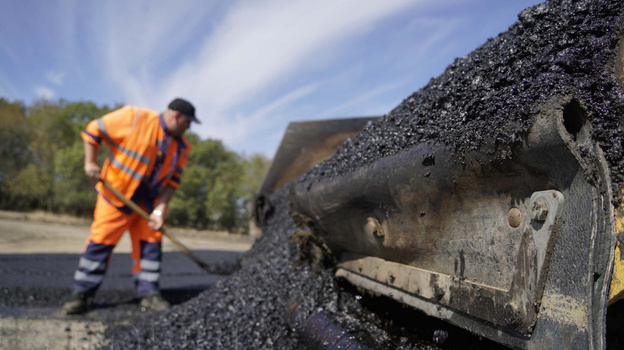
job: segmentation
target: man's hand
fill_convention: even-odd
[[[163,227],[164,223],[164,215],[163,211],[156,209],[150,214],[150,220],[148,224],[148,226],[152,229],[156,231],[158,231]]]
[[[167,185],[161,192],[157,201],[155,204],[154,209],[150,215],[150,221],[148,224],[149,227],[157,231],[158,231],[162,228],[164,224],[165,214],[167,211],[169,201],[172,197],[176,189]]]
[[[98,164],[97,161],[98,147],[95,145],[85,141],[84,144],[85,155],[84,156],[84,166],[85,174],[95,183],[100,179],[101,169]]]
[[[84,167],[85,173],[91,180],[92,182],[96,183],[100,178],[101,173],[101,169],[97,163],[91,162],[87,162]]]

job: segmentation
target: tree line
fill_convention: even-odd
[[[87,217],[92,215],[97,194],[92,183],[84,173],[84,148],[80,133],[89,122],[121,106],[98,106],[91,102],[77,102],[40,100],[29,106],[20,101],[11,101],[0,97],[0,210],[27,211],[38,210]],[[180,187],[170,203],[167,221],[169,225],[206,229],[227,230],[231,232],[244,232],[247,228],[246,202],[252,198],[271,162],[262,155],[243,156],[229,150],[218,140],[209,139],[203,140],[196,134],[187,131],[186,136],[193,148],[186,166]],[[100,148],[99,161],[100,166],[109,150],[106,146]]]

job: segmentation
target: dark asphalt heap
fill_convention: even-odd
[[[288,247],[290,238],[296,227],[291,223],[286,208],[287,189],[283,188],[271,198],[276,202],[275,214],[270,218],[264,234],[241,261],[241,269],[228,278],[220,281],[212,288],[193,299],[163,312],[132,322],[133,328],[123,326],[109,329],[106,336],[113,341],[107,348],[183,349],[305,349],[288,318],[288,308],[297,301],[301,321],[316,313],[323,312],[340,321],[345,329],[358,337],[364,337],[377,348],[396,348],[373,320],[366,321],[365,327],[353,315],[358,313],[359,306],[354,295],[340,290],[329,271],[313,272],[309,266],[294,263],[295,255]]]
[[[571,95],[587,108],[594,138],[600,144],[611,169],[615,194],[619,193],[624,180],[621,119],[624,109],[621,85],[617,78],[617,52],[622,31],[623,1],[602,0],[598,1],[550,1],[522,12],[517,23],[506,32],[490,40],[470,54],[454,61],[443,74],[409,97],[391,112],[346,142],[333,157],[302,176],[297,181],[313,182],[325,177],[344,174],[356,168],[428,140],[434,140],[451,146],[459,162],[467,152],[478,151],[499,159],[509,158],[512,150],[532,124],[539,106],[553,96]],[[353,294],[344,292],[332,277],[332,271],[322,270],[316,275],[309,266],[293,264],[297,260],[288,247],[289,239],[297,229],[287,215],[285,187],[269,198],[276,206],[262,237],[242,260],[240,270],[197,297],[172,309],[135,322],[136,329],[112,328],[108,333],[111,348],[151,348],[296,349],[305,347],[287,320],[286,314],[289,306],[296,301],[302,318],[321,312],[340,323],[343,328],[360,338],[378,348],[384,347],[410,349],[426,347],[427,344],[395,344],[376,316],[356,317],[365,314]]]
[[[343,144],[331,159],[301,177],[300,181],[314,181],[327,176],[342,175],[356,168],[426,141],[433,140],[450,146],[459,159],[468,152],[477,151],[499,158],[508,158],[512,149],[531,126],[541,104],[555,95],[572,95],[588,109],[594,140],[598,141],[610,166],[614,183],[614,193],[619,193],[624,180],[622,133],[624,126],[621,122],[624,109],[621,83],[617,79],[622,66],[617,57],[622,30],[624,2],[617,0],[596,1],[552,1],[527,9],[519,14],[519,20],[505,32],[487,42],[465,57],[456,59],[444,73],[410,96],[388,114]]]

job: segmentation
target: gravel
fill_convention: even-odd
[[[187,302],[148,318],[136,320],[132,331],[125,327],[111,328],[106,336],[114,341],[107,348],[132,348],[136,347],[166,349],[202,348],[207,349],[306,349],[295,330],[297,324],[289,321],[287,315],[288,308],[295,302],[299,304],[297,320],[301,322],[314,314],[321,312],[339,320],[347,331],[359,334],[359,339],[363,339],[368,334],[372,335],[374,348],[396,348],[379,326],[372,323],[363,328],[361,322],[352,316],[362,311],[355,296],[342,289],[334,279],[330,270],[314,270],[309,265],[296,263],[297,251],[289,248],[290,237],[297,229],[289,218],[286,207],[287,188],[283,187],[271,198],[276,205],[273,215],[264,229],[264,234],[241,260],[241,269],[226,279],[220,281],[212,288]],[[138,338],[135,329],[140,331]]]
[[[299,181],[313,182],[328,176],[343,175],[354,169],[426,141],[434,141],[446,144],[460,162],[468,152],[477,151],[497,159],[509,158],[512,152],[532,125],[541,105],[555,96],[574,96],[589,112],[588,118],[593,127],[593,137],[600,145],[610,166],[613,178],[614,193],[619,193],[624,180],[624,172],[621,116],[624,110],[622,87],[618,77],[622,69],[617,57],[622,30],[623,2],[615,0],[599,1],[549,1],[527,9],[519,14],[519,20],[504,33],[491,39],[468,55],[457,59],[438,77],[410,96],[384,117],[368,126],[360,133],[343,144],[332,158],[303,175]]]

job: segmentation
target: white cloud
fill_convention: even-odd
[[[445,1],[425,0],[234,0],[226,2],[217,0],[133,1],[116,0],[100,1],[60,0],[56,2],[40,2],[34,7],[19,1],[0,1],[0,56],[4,55],[0,77],[0,93],[16,99],[48,98],[85,99],[101,104],[131,103],[162,111],[171,98],[181,96],[193,101],[204,124],[193,127],[202,138],[215,136],[235,151],[264,149],[271,153],[271,144],[282,133],[288,121],[386,113],[405,97],[442,71],[452,58],[464,55],[488,37],[496,34],[516,19],[516,10],[541,0],[521,0],[507,6],[493,6],[487,1],[449,0]]]
[[[5,96],[17,96],[18,94],[18,90],[14,83],[14,82],[11,81],[6,77],[4,72],[0,71],[0,96],[4,97]]]
[[[262,106],[256,110],[245,116],[238,114],[232,120],[220,119],[215,120],[209,123],[204,123],[194,128],[194,131],[203,134],[210,133],[208,134],[217,135],[219,139],[226,140],[228,144],[239,144],[247,139],[250,134],[265,133],[272,129],[277,125],[286,123],[278,118],[280,111],[290,104],[295,102],[317,90],[322,85],[322,81],[301,87],[295,91],[291,91],[266,105]]]
[[[355,117],[352,112],[345,112],[352,107],[366,102],[384,93],[392,90],[403,84],[402,83],[394,82],[394,83],[387,84],[373,89],[357,96],[346,102],[332,108],[321,113],[319,117],[322,118],[332,118],[339,114],[350,117]],[[365,113],[365,115],[371,115],[374,113],[379,113],[379,107],[375,107],[373,112]],[[382,114],[389,112],[389,108],[387,111],[384,106]]]
[[[354,40],[363,37],[390,18],[427,3],[423,0],[344,0],[292,1],[268,0],[207,3],[199,0],[173,2],[144,1],[91,3],[89,13],[82,21],[90,24],[87,37],[94,37],[86,47],[95,51],[89,54],[101,61],[93,64],[104,69],[102,83],[112,89],[117,87],[126,102],[160,110],[174,97],[183,96],[194,103],[204,123],[193,129],[203,137],[218,137],[227,145],[241,144],[260,128],[276,125],[275,110],[302,109],[296,103],[312,91],[311,86],[317,87],[336,76],[327,76],[326,69],[334,67]],[[70,52],[84,49],[71,43],[71,38],[80,35],[69,26],[62,29]],[[351,97],[351,101],[342,104],[326,112],[345,110],[359,101]],[[86,5],[75,5],[63,14],[81,13],[78,8]],[[282,113],[284,119],[293,120],[292,111]],[[377,96],[387,87],[375,88]],[[57,76],[55,82],[64,81],[63,76]],[[349,89],[350,81],[341,88]],[[319,117],[317,109],[312,117]]]
[[[63,81],[66,74],[65,72],[59,72],[50,71],[46,72],[46,78],[52,83],[56,85],[63,85]]]
[[[184,47],[195,47],[190,41],[193,33],[206,17],[206,13],[211,10],[211,5],[204,1],[165,1],[161,2],[145,1],[120,2],[114,1],[95,3],[90,15],[97,53],[105,72],[109,84],[121,88],[130,103],[145,104],[155,100],[152,96],[162,88],[163,71],[158,69],[161,63],[170,60],[179,63]],[[165,102],[159,101],[155,108]]]
[[[462,19],[448,18],[424,18],[420,17],[414,20],[408,25],[410,32],[421,32],[425,31],[430,34],[423,38],[423,39],[416,48],[416,55],[422,56],[429,55],[433,52],[440,56],[441,51],[447,51],[455,45],[456,45],[456,39],[452,37],[452,34],[457,32],[462,23]]]
[[[194,103],[204,123],[193,129],[203,137],[216,137],[231,145],[246,142],[254,132],[269,125],[275,126],[275,110],[302,109],[296,103],[328,79],[340,83],[335,76],[328,76],[327,69],[337,69],[337,62],[356,39],[365,37],[384,21],[430,2],[422,0],[352,0],[286,1],[274,0],[240,1],[223,4],[190,0],[173,3],[167,2],[135,1],[123,4],[113,1],[93,4],[88,20],[95,38],[89,45],[102,62],[94,64],[104,68],[104,83],[111,88],[118,87],[127,102],[160,110],[174,97],[183,96]],[[385,82],[358,97],[349,94],[349,100],[332,108],[324,106],[326,116],[335,117],[330,113],[341,112],[366,99],[376,97],[393,88]],[[434,23],[440,32],[421,44],[424,51],[447,36],[449,29]],[[340,87],[345,91],[364,74],[362,62],[355,62],[360,69],[359,73],[351,67],[343,68],[337,74],[344,76],[344,71],[353,70],[356,76]],[[281,114],[290,120],[294,118],[292,110]],[[75,34],[71,29],[66,28],[67,38]],[[317,108],[312,117],[319,118]],[[288,86],[291,92],[283,92]]]
[[[329,1],[275,1],[241,2],[231,10],[220,25],[204,44],[200,55],[193,61],[180,68],[167,85],[170,96],[175,91],[186,91],[190,93],[199,85],[201,90],[218,110],[223,110],[237,103],[246,97],[269,87],[308,61],[313,60],[314,54],[322,49],[335,45],[349,36],[360,35],[373,27],[376,22],[414,3],[406,0],[388,1]],[[188,84],[195,81],[201,84]]]
[[[221,22],[201,46],[201,51],[194,60],[189,60],[160,85],[167,87],[158,94],[153,94],[153,102],[167,100],[179,95],[187,97],[198,105],[198,110],[202,110],[211,118],[210,125],[219,124],[221,120],[231,118],[231,109],[254,98],[269,98],[296,73],[300,75],[315,61],[315,55],[331,49],[340,50],[340,46],[346,39],[361,36],[373,29],[377,23],[416,3],[412,0],[378,1],[362,1],[354,0],[336,1],[330,0],[309,2],[311,1],[267,1],[241,2],[232,7]],[[227,143],[234,142],[215,128],[208,135],[221,138]],[[250,122],[252,115],[237,115],[236,124]],[[316,78],[312,76],[305,84],[312,84]]]
[[[55,94],[54,90],[50,88],[43,86],[37,86],[33,89],[38,97],[39,98],[47,100],[50,100],[54,98]]]

